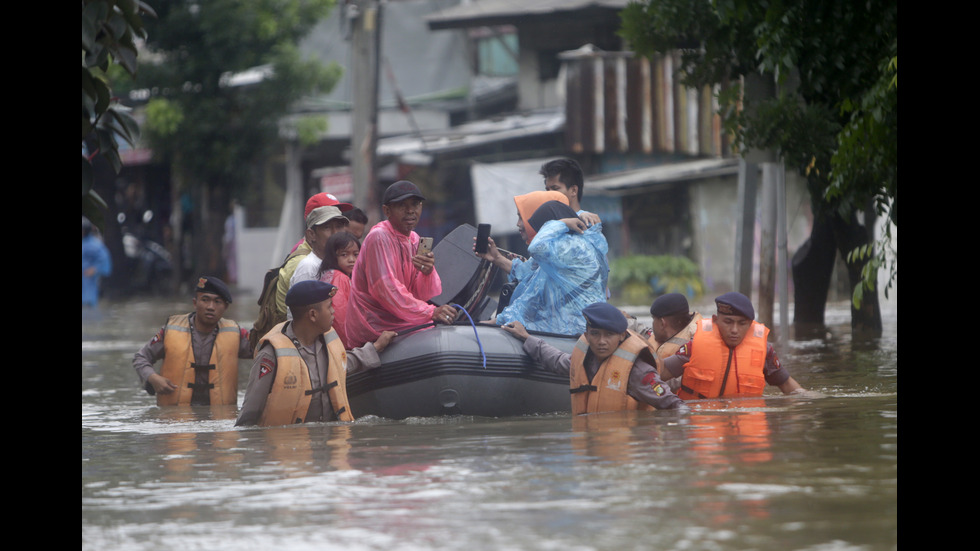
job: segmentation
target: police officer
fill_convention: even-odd
[[[134,355],[133,366],[148,394],[157,396],[157,405],[216,405],[237,403],[238,358],[252,358],[252,349],[248,340],[248,332],[233,321],[222,317],[233,298],[225,282],[213,276],[203,276],[198,279],[193,300],[194,312],[171,316],[155,336]],[[159,360],[164,360],[159,374],[153,366]]]
[[[761,396],[766,384],[778,387],[785,394],[816,394],[806,392],[781,365],[774,348],[768,341],[769,328],[754,320],[754,309],[748,297],[738,292],[728,292],[715,299],[717,313],[700,321],[693,338],[673,355],[665,359],[663,373],[665,379],[681,377],[679,395],[686,400],[738,396]]]
[[[565,353],[529,334],[520,322],[511,322],[501,327],[507,332],[524,342],[523,350],[550,371],[569,375],[573,414],[636,409],[689,409],[661,380],[656,367],[656,359],[650,354],[646,341],[628,332],[626,318],[620,310],[605,302],[597,302],[581,310],[586,322],[586,331],[576,344],[572,354]]]
[[[333,285],[317,280],[306,280],[293,285],[286,294],[285,302],[292,315],[292,320],[279,323],[259,340],[242,407],[236,422],[237,426],[258,425],[265,426],[322,421],[353,421],[346,393],[346,375],[380,366],[380,358],[372,343],[347,352],[333,327],[334,311],[331,299],[337,291]]]

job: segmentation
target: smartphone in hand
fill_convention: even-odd
[[[433,244],[433,237],[421,237],[420,242],[417,252],[422,254],[431,252]]]
[[[475,251],[480,254],[486,253],[488,249],[488,242],[491,226],[490,224],[479,224],[478,229],[475,246]]]

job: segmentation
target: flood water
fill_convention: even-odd
[[[824,339],[786,342],[778,348],[782,362],[802,385],[825,395],[816,399],[768,395],[761,399],[694,402],[689,416],[666,411],[578,416],[560,414],[498,419],[463,417],[396,420],[365,418],[350,424],[331,423],[272,428],[234,428],[235,408],[161,408],[140,388],[131,364],[133,353],[155,333],[169,314],[190,311],[190,299],[103,303],[99,312],[82,312],[82,548],[94,550],[502,550],[893,550],[898,544],[897,311],[885,311],[885,336],[870,342],[851,342],[846,304],[828,313],[829,332]],[[254,298],[233,302],[225,316],[252,324]],[[240,404],[251,362],[241,361]]]

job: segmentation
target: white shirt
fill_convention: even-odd
[[[298,263],[294,272],[290,280],[290,288],[299,282],[307,280],[313,280],[318,279],[317,275],[323,260],[312,251]],[[287,319],[292,320],[291,310],[287,308]]]

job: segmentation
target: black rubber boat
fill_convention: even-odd
[[[488,290],[499,273],[490,263],[479,259],[472,253],[472,241],[477,229],[464,224],[445,237],[435,248],[436,267],[443,282],[443,293],[431,301],[438,305],[449,303],[463,308],[454,325],[426,325],[400,334],[381,354],[382,364],[379,368],[348,376],[347,385],[351,408],[357,418],[371,415],[393,419],[455,415],[501,417],[571,411],[568,377],[549,373],[522,351],[522,343],[494,325],[479,324],[496,313],[497,301],[487,296]],[[536,334],[557,348],[570,353],[578,337],[547,334]]]

